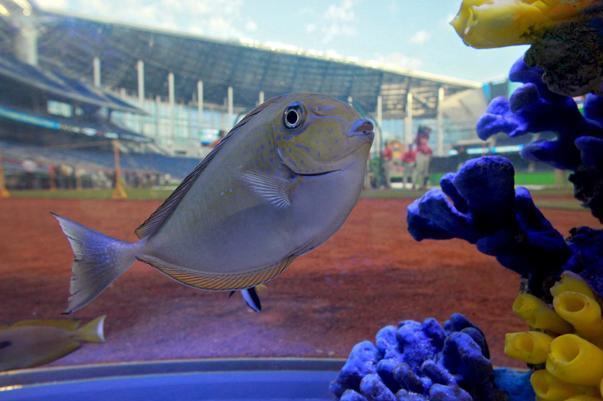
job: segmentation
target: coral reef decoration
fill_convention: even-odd
[[[541,38],[534,42],[525,55],[526,63],[531,66],[538,66],[543,69],[542,79],[553,92],[570,96],[578,96],[590,92],[603,94],[603,42],[601,38],[603,34],[603,8],[602,6],[596,18],[593,13],[587,14],[589,18],[582,21],[572,21],[561,25],[544,33]]]
[[[603,222],[603,97],[591,93],[585,97],[582,114],[573,98],[556,94],[550,91],[542,79],[543,70],[537,67],[529,67],[522,58],[513,65],[509,76],[512,81],[523,83],[508,100],[502,97],[495,98],[488,107],[486,112],[477,122],[477,132],[479,137],[484,140],[493,135],[503,132],[512,137],[533,133],[554,132],[558,138],[551,140],[537,140],[525,146],[522,151],[522,156],[527,159],[548,163],[556,168],[571,170],[570,180],[574,186],[574,194],[586,207],[590,208],[594,216]]]
[[[572,255],[572,249],[560,234],[536,207],[527,189],[514,186],[514,168],[508,159],[497,156],[487,156],[467,161],[457,173],[449,173],[443,176],[440,183],[441,189],[433,188],[412,203],[407,210],[408,230],[416,240],[460,238],[476,245],[480,252],[493,256],[504,266],[527,279],[529,292],[538,295],[544,295],[563,270],[566,263]]]
[[[396,326],[391,325],[382,328],[376,335],[375,342],[367,341],[360,342],[353,347],[345,364],[330,387],[331,392],[341,401],[486,401],[504,400],[504,395],[495,385],[493,369],[489,357],[489,350],[484,336],[480,329],[461,314],[454,314],[442,325],[431,317],[422,322],[410,320],[403,321]]]
[[[527,294],[520,293],[513,305],[513,310],[528,324],[530,331],[507,334],[505,340],[505,353],[512,358],[525,362],[534,368],[530,381],[537,398],[546,401],[581,400],[600,400],[603,383],[603,321],[601,315],[601,304],[586,281],[574,273],[564,272],[560,280],[550,289],[552,306],[539,300],[535,302],[526,301]]]
[[[576,96],[591,92],[601,93],[603,89],[603,3],[599,0],[464,0],[457,15],[450,23],[467,46],[478,48],[492,48],[524,44],[532,44],[526,54],[527,65],[540,67],[543,80],[553,92],[569,96]]]
[[[597,2],[596,0],[464,0],[456,17],[450,22],[465,44],[477,48],[490,48],[533,43],[539,40],[546,33],[566,23],[588,19],[588,13]]]
[[[603,230],[596,230],[588,227],[572,228],[568,241],[572,254],[564,268],[569,271],[577,273],[588,283],[591,288],[599,297],[603,297]]]

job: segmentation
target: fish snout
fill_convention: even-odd
[[[355,137],[366,137],[367,139],[372,140],[374,136],[374,126],[372,122],[366,119],[357,119],[352,125],[348,133],[348,136]]]

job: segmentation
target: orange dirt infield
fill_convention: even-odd
[[[358,205],[342,229],[322,247],[298,259],[260,295],[265,309],[261,314],[250,312],[238,294],[230,299],[226,293],[208,293],[181,286],[139,262],[89,306],[74,316],[85,320],[107,314],[107,343],[88,345],[53,364],[58,365],[101,362],[209,357],[266,356],[345,357],[355,342],[372,338],[379,327],[405,319],[422,319],[431,315],[442,321],[455,311],[464,313],[485,331],[496,364],[519,366],[503,355],[504,332],[526,329],[521,321],[511,314],[511,304],[518,289],[518,277],[498,265],[493,258],[478,253],[473,246],[458,240],[414,242],[406,231],[405,209],[410,201],[363,199]],[[158,201],[84,201],[10,199],[0,201],[0,323],[35,318],[57,318],[65,307],[70,277],[71,251],[50,211],[54,211],[108,234],[123,239],[134,240],[133,230],[158,206]],[[549,210],[543,212],[564,235],[571,227],[581,225],[600,226],[588,212]]]

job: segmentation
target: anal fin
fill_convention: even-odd
[[[253,311],[257,312],[261,312],[262,308],[260,299],[254,287],[242,290],[241,292],[242,296],[246,303]]]
[[[192,270],[170,265],[156,258],[146,257],[139,260],[151,265],[178,282],[187,286],[205,290],[210,290],[227,291],[248,289],[269,281],[285,270],[294,257],[287,258],[274,265],[264,267],[256,269],[243,273],[209,273],[193,271]]]

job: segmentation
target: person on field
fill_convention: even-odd
[[[386,142],[384,148],[382,152],[382,159],[384,162],[384,183],[386,188],[390,187],[391,172],[393,168],[392,157],[393,159],[393,151],[392,147],[391,142]]]
[[[416,153],[416,165],[412,188],[426,189],[429,178],[429,166],[433,152],[428,143],[430,138],[431,128],[424,126],[419,126],[416,141],[417,148]]]
[[[409,183],[411,187],[414,185],[413,177],[416,166],[416,152],[414,148],[414,144],[410,143],[407,149],[402,156],[403,176],[402,183],[404,189]]]

